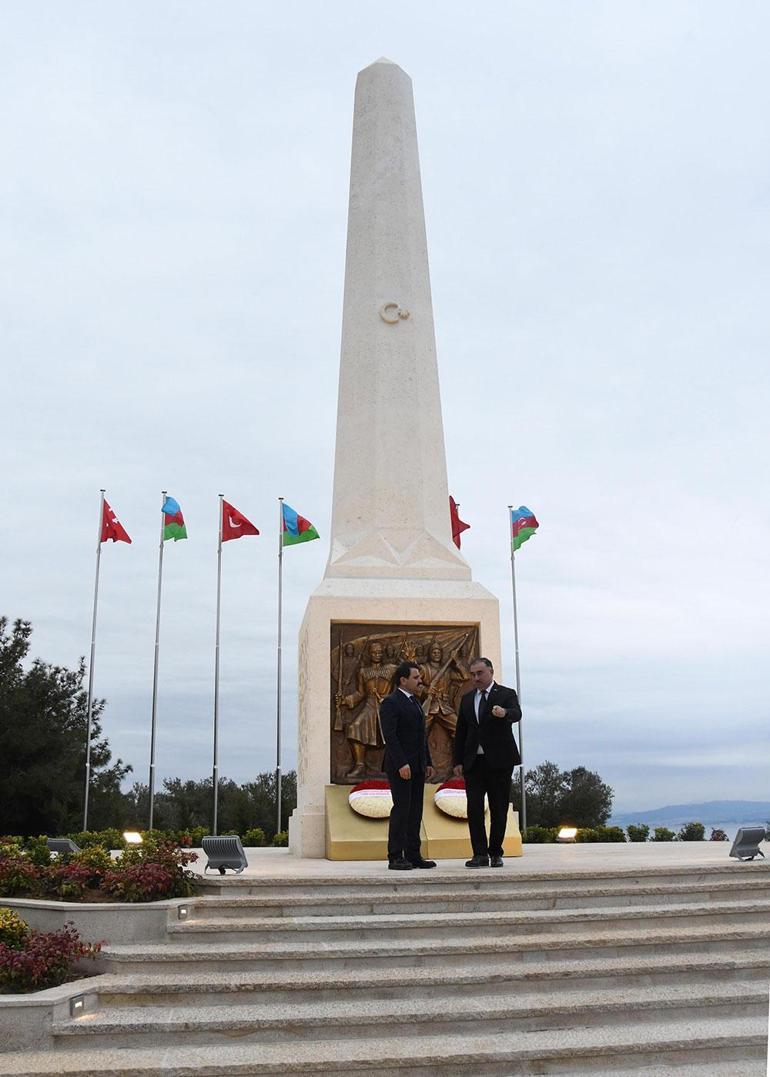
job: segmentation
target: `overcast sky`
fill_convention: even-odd
[[[0,612],[34,622],[33,654],[70,667],[88,652],[99,489],[102,485],[134,543],[103,547],[95,691],[109,700],[103,727],[115,752],[147,781],[160,492],[165,487],[181,504],[191,538],[165,548],[158,728],[159,776],[204,777],[211,769],[217,494],[222,492],[263,531],[224,548],[220,773],[241,781],[274,766],[278,494],[316,525],[323,540],[287,550],[285,562],[285,770],[296,763],[296,636],[308,595],[322,576],[328,550],[353,94],[357,70],[385,54],[414,80],[450,485],[471,528],[462,543],[475,577],[500,597],[505,658],[501,680],[514,680],[506,504],[527,504],[542,524],[517,561],[527,761],[594,768],[615,788],[618,810],[710,798],[770,798],[770,484],[768,359],[770,275],[770,10],[764,2],[609,2],[389,3],[131,2],[6,2],[0,7],[1,429]]]

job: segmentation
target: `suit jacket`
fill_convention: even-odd
[[[516,692],[510,688],[494,683],[485,704],[481,704],[478,722],[475,713],[476,688],[463,695],[459,708],[454,745],[454,765],[462,764],[465,771],[469,770],[477,760],[479,744],[483,749],[487,765],[496,769],[511,769],[521,761],[512,729],[512,724],[521,719],[522,715]],[[506,709],[506,715],[503,719],[492,716],[491,710],[495,705]]]
[[[424,714],[421,706],[415,697],[411,700],[404,692],[397,688],[382,700],[379,710],[381,732],[385,743],[384,770],[399,769],[408,763],[413,770],[425,770],[427,766],[433,766],[428,748]]]

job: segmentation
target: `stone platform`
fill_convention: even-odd
[[[523,858],[507,860],[503,869],[468,870],[457,860],[430,871],[389,872],[383,862],[301,861],[282,850],[249,850],[250,867],[240,877],[207,877],[204,896],[167,903],[165,931],[144,941],[107,943],[101,976],[37,995],[34,1026],[27,1025],[26,1051],[22,1051],[24,999],[0,999],[1,1044],[0,1075],[105,1075],[351,1074],[447,1075],[590,1074],[765,1075],[770,967],[770,864],[730,862],[727,844],[679,843],[671,845],[525,846]],[[69,1017],[69,997],[83,995],[82,1017]],[[16,1029],[6,1018],[16,1009]]]

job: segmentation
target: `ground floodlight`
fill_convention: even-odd
[[[204,875],[211,869],[218,871],[220,875],[225,875],[227,867],[240,874],[248,865],[239,835],[225,835],[223,836],[203,836],[202,841],[202,849],[208,859],[204,869]]]
[[[764,854],[759,847],[761,842],[765,840],[766,832],[764,826],[754,826],[739,828],[732,846],[729,855],[742,861],[751,861],[758,855],[764,858]]]
[[[576,839],[577,828],[573,826],[562,826],[559,830],[557,837],[557,841],[561,843],[574,843]]]
[[[141,834],[137,831],[132,831],[126,830],[122,835],[125,842],[130,845],[137,845],[142,844],[143,840]]]
[[[80,848],[71,838],[46,838],[46,844],[48,849],[51,853],[55,853],[59,855],[67,855],[80,852]]]

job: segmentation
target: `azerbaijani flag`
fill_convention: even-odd
[[[283,501],[281,505],[282,515],[282,543],[284,547],[321,538],[314,526]]]
[[[164,523],[163,540],[173,539],[175,542],[188,537],[184,520],[179,503],[171,497],[167,497],[163,504],[162,509],[164,516]]]
[[[518,509],[511,509],[511,528],[512,548],[514,552],[519,549],[521,545],[531,537],[537,529],[539,525],[537,520],[531,510],[525,506],[519,506]]]

